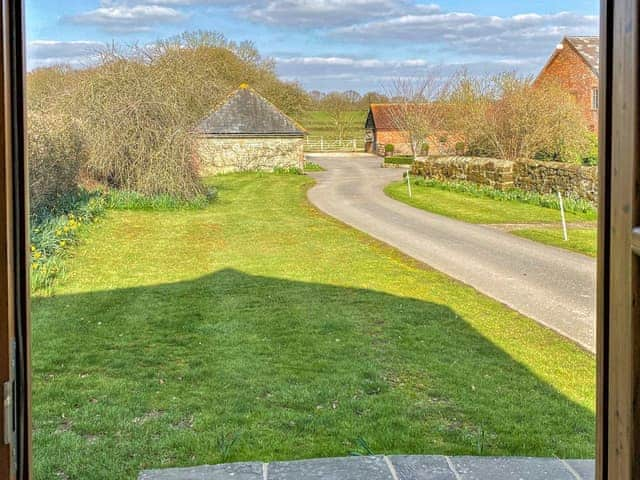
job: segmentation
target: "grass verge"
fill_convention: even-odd
[[[56,296],[33,298],[33,383],[35,479],[134,479],[141,469],[249,460],[263,461],[347,455],[364,440],[375,453],[520,455],[592,458],[594,449],[595,358],[547,329],[492,300],[315,211],[304,196],[313,179],[301,175],[239,174],[213,178],[220,195],[215,203],[200,210],[152,211],[114,211],[92,228],[69,260],[69,275],[58,284]]]
[[[563,248],[594,257],[597,255],[597,228],[572,228],[568,229],[568,241],[564,240],[562,229],[558,227],[555,228],[523,229],[515,229],[510,233],[526,238],[543,243]]]

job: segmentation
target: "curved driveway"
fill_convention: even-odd
[[[588,257],[528,240],[485,226],[469,224],[420,210],[387,197],[382,190],[390,182],[401,179],[403,170],[380,168],[380,158],[372,156],[311,155],[313,161],[321,165],[327,171],[312,173],[318,184],[308,191],[309,200],[324,212],[398,249],[408,255],[471,286],[567,337],[593,352],[595,348],[595,261]]]

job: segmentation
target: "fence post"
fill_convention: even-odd
[[[561,194],[559,190],[558,193],[557,191],[560,206],[562,222],[564,241],[568,241],[568,236],[566,220],[565,212],[564,208],[563,199]]]

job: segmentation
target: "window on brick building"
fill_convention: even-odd
[[[599,89],[595,86],[592,90],[592,109],[594,110],[598,110],[599,108]]]

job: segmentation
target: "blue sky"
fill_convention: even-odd
[[[29,68],[60,63],[82,66],[90,62],[92,53],[104,43],[117,42],[143,44],[188,30],[204,29],[218,31],[234,41],[252,40],[264,56],[274,58],[279,75],[287,80],[300,82],[305,88],[325,91],[353,89],[360,91],[381,90],[393,79],[425,76],[434,71],[443,73],[464,68],[475,74],[515,71],[525,74],[536,74],[564,35],[597,35],[599,2],[595,0],[519,0],[444,0],[431,2],[423,0],[60,0],[27,0],[27,51]]]

